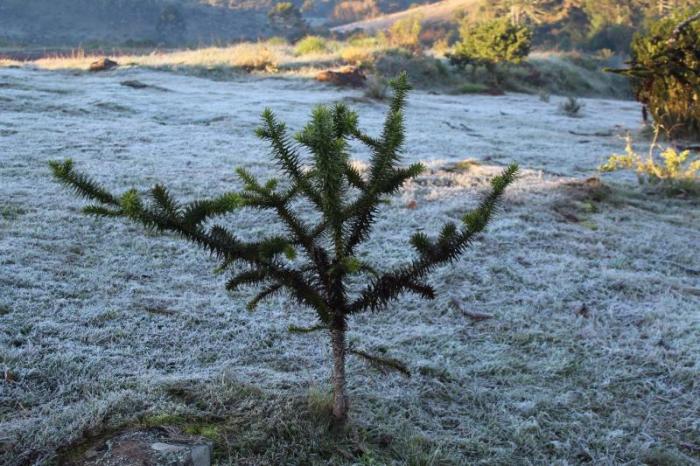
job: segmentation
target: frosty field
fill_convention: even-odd
[[[132,425],[196,419],[214,429],[220,464],[636,464],[700,464],[700,201],[643,192],[632,175],[600,175],[595,168],[612,153],[624,150],[624,132],[639,130],[640,110],[635,102],[585,99],[583,118],[569,118],[558,113],[559,96],[547,103],[532,95],[456,96],[413,92],[409,98],[405,162],[422,161],[430,168],[383,208],[373,238],[361,252],[383,268],[409,260],[403,245],[417,228],[433,233],[440,224],[472,207],[492,176],[512,160],[520,164],[523,176],[508,190],[504,207],[485,235],[463,258],[432,276],[439,297],[433,302],[407,297],[385,312],[351,320],[349,338],[353,346],[399,358],[408,364],[413,377],[383,376],[360,360],[350,358],[348,370],[355,438],[334,450],[324,427],[314,427],[314,404],[326,395],[330,366],[327,334],[289,334],[288,325],[314,325],[313,315],[293,312],[293,302],[281,294],[250,314],[245,308],[247,293],[226,294],[224,276],[214,274],[215,262],[205,253],[171,236],[145,232],[138,226],[82,215],[80,201],[52,181],[46,161],[72,158],[78,167],[118,192],[163,181],[180,200],[240,187],[233,171],[238,165],[263,176],[275,174],[264,143],[253,136],[262,109],[269,106],[294,130],[302,128],[314,105],[344,100],[359,111],[363,128],[378,132],[386,105],[365,99],[360,91],[341,90],[290,77],[218,81],[130,68],[101,75],[0,68],[0,464],[51,463],[85,436]],[[280,227],[250,210],[228,219],[242,236],[252,238]],[[137,90],[120,84],[131,79],[152,86]],[[494,318],[476,322],[468,312],[488,313]],[[354,153],[360,168],[368,154]]]

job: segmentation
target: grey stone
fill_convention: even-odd
[[[205,444],[203,445],[196,445],[192,447],[191,452],[191,457],[193,466],[211,466],[211,460],[212,446],[209,444]]]
[[[143,430],[130,430],[124,431],[108,438],[104,438],[89,446],[79,459],[62,463],[69,465],[92,466],[152,466],[156,465],[173,466],[211,466],[213,444],[207,439],[195,436],[187,435],[174,428],[154,428]]]

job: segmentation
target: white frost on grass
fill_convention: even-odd
[[[696,201],[635,194],[636,187],[623,175],[613,175],[613,195],[601,202],[574,200],[566,183],[595,174],[595,167],[624,144],[620,138],[593,135],[637,128],[640,109],[632,102],[587,99],[584,119],[566,119],[557,114],[557,102],[545,103],[532,96],[442,96],[416,92],[410,96],[406,161],[424,161],[431,171],[409,185],[381,211],[374,235],[361,252],[385,268],[409,259],[405,242],[416,228],[429,230],[469,208],[501,165],[516,160],[524,170],[521,180],[508,191],[504,208],[483,238],[460,260],[432,276],[440,297],[431,303],[408,296],[382,314],[358,316],[351,323],[350,340],[365,349],[384,351],[407,362],[416,375],[408,380],[380,377],[359,361],[351,360],[349,369],[354,418],[389,428],[405,425],[469,463],[637,463],[656,450],[691,464],[700,444],[698,372],[700,351],[699,243],[700,210]],[[222,82],[133,69],[98,75],[2,69],[0,79],[0,366],[9,375],[0,384],[0,439],[7,463],[50,459],[57,448],[106,423],[174,406],[160,388],[175,380],[215,380],[225,373],[270,391],[301,392],[329,377],[327,342],[324,335],[290,336],[287,326],[313,324],[311,312],[297,313],[285,296],[274,297],[252,315],[244,309],[244,292],[229,297],[223,289],[224,277],[213,275],[214,262],[203,252],[170,236],[145,234],[139,226],[81,215],[80,202],[50,179],[47,160],[73,158],[79,168],[118,191],[162,181],[183,200],[238,187],[233,168],[240,165],[264,177],[274,172],[264,144],[252,136],[263,107],[270,107],[294,130],[301,128],[314,105],[345,99],[359,109],[363,128],[377,132],[386,106],[362,101],[359,91],[341,91],[301,80],[273,79]],[[257,236],[272,228],[257,213],[246,211],[232,218],[244,235]],[[467,309],[494,314],[494,319],[475,324],[447,303],[454,297]],[[482,162],[468,171],[447,172],[443,168],[466,158]],[[119,83],[132,78],[167,90],[134,90]],[[580,221],[568,223],[556,206],[573,208]],[[357,152],[358,165],[368,158],[365,152]],[[576,314],[583,303],[588,316]],[[404,207],[415,199],[416,210]]]

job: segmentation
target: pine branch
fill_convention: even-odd
[[[405,138],[404,133],[403,109],[409,87],[406,74],[402,73],[398,78],[390,83],[394,93],[380,140],[375,140],[354,129],[353,135],[374,150],[370,162],[369,179],[362,195],[351,207],[345,217],[352,218],[346,250],[346,254],[351,255],[355,247],[366,239],[373,224],[381,196],[395,193],[405,182],[421,173],[424,168],[419,164],[412,165],[406,169],[397,169],[393,166],[400,160],[400,151]]]
[[[237,274],[230,278],[226,285],[226,289],[229,291],[234,291],[240,287],[246,285],[255,285],[268,279],[269,277],[268,271],[257,267],[256,269],[248,270]]]
[[[287,287],[298,300],[316,309],[320,316],[328,316],[327,305],[311,284],[303,276],[302,272],[275,265],[270,259],[278,254],[283,254],[290,244],[285,238],[275,237],[258,242],[248,243],[242,242],[221,226],[213,226],[207,233],[195,224],[186,224],[179,218],[161,209],[154,210],[145,205],[135,190],[128,191],[118,198],[109,193],[89,178],[74,171],[72,162],[68,161],[63,163],[53,162],[51,166],[57,179],[77,191],[83,196],[117,207],[114,211],[103,208],[91,208],[90,211],[96,214],[113,216],[118,214],[129,218],[147,227],[162,231],[171,231],[201,246],[222,260],[232,262],[240,260],[254,266],[269,269],[269,275]],[[230,208],[239,206],[238,199],[229,195],[213,203],[217,207]],[[198,220],[213,212],[201,207],[205,204],[193,204],[199,207]],[[157,190],[162,202],[167,200],[161,195],[166,190]]]
[[[273,295],[283,289],[283,285],[279,283],[276,283],[265,288],[261,291],[252,299],[247,303],[246,308],[250,311],[255,310],[261,301]]]
[[[157,184],[150,190],[150,195],[155,205],[167,215],[173,218],[180,218],[180,206],[172,197],[168,190],[164,186]]]
[[[119,209],[113,209],[97,205],[88,205],[81,210],[86,214],[95,216],[110,217],[119,217],[124,216],[124,212]]]
[[[317,206],[321,206],[321,199],[320,195],[311,184],[308,177],[303,172],[299,155],[294,149],[290,140],[286,133],[286,124],[277,121],[273,113],[270,109],[266,109],[263,113],[262,117],[263,121],[263,126],[257,130],[258,137],[269,142],[271,146],[273,157],[277,160],[280,167],[291,179],[294,185],[298,186],[303,193]]]
[[[401,294],[406,291],[416,292],[426,298],[431,293],[416,286],[417,281],[424,277],[438,266],[455,260],[471,242],[475,236],[486,227],[496,208],[507,186],[511,184],[516,178],[518,169],[516,165],[511,165],[499,176],[495,177],[491,182],[492,188],[488,195],[483,198],[478,208],[467,214],[463,220],[464,228],[458,232],[455,225],[445,225],[437,242],[426,241],[426,237],[421,234],[416,235],[411,239],[415,247],[417,243],[421,248],[421,256],[411,264],[384,274],[372,282],[348,308],[350,314],[370,310],[376,311],[384,308]]]
[[[82,197],[96,200],[104,204],[119,206],[119,201],[111,194],[90,178],[82,174],[75,172],[73,168],[73,162],[70,158],[62,162],[54,161],[50,161],[49,165],[55,178],[60,182],[70,188],[77,194]]]
[[[328,326],[323,324],[319,324],[314,326],[308,327],[302,327],[291,325],[287,328],[290,333],[306,334],[311,333],[322,330],[328,330]]]
[[[347,147],[345,136],[347,128],[354,125],[352,118],[343,105],[337,105],[334,110],[321,106],[316,108],[313,113],[311,122],[305,126],[303,130],[297,134],[296,139],[310,150],[313,155],[314,165],[314,177],[321,195],[321,203],[320,208],[331,231],[337,256],[344,253],[343,240],[344,205],[343,200],[346,193],[344,178],[348,163],[346,151]]]
[[[244,205],[242,197],[237,193],[230,192],[212,199],[193,201],[182,208],[182,224],[188,227],[194,227],[199,225],[211,218],[229,213],[243,206]]]
[[[367,185],[359,171],[350,165],[350,163],[347,163],[345,169],[345,175],[347,179],[349,184],[353,187],[358,189],[363,192],[367,190]]]
[[[369,363],[373,367],[385,375],[390,371],[395,371],[406,377],[411,378],[411,372],[405,363],[393,358],[389,358],[373,355],[362,350],[348,349],[348,352],[357,356]]]

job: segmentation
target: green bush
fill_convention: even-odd
[[[378,56],[374,64],[375,72],[382,75],[387,76],[395,75],[403,72],[407,73],[412,83],[419,87],[432,89],[434,90],[437,83],[444,83],[449,77],[449,70],[440,60],[430,56],[422,55],[417,56],[405,50],[396,49],[387,51],[387,52]]]
[[[307,36],[298,42],[295,47],[295,51],[296,55],[301,55],[316,54],[325,53],[329,51],[328,43],[326,39],[322,37],[318,36]]]
[[[632,59],[627,70],[611,70],[631,77],[637,99],[647,107],[656,124],[662,127],[670,137],[687,137],[700,138],[700,70],[700,18],[689,22],[683,21],[690,18],[689,14],[675,13],[669,17],[649,22],[645,32],[635,36],[632,45]],[[684,23],[683,28],[678,26]]]
[[[420,47],[420,36],[422,28],[421,17],[416,15],[417,16],[412,16],[396,21],[390,28],[388,32],[388,42],[390,46],[405,48],[411,50],[418,50]]]
[[[527,27],[514,24],[507,18],[499,18],[474,25],[463,23],[460,32],[461,39],[450,56],[451,63],[460,67],[468,65],[491,65],[504,62],[513,63],[519,63],[529,55],[532,43],[532,31]]]
[[[630,44],[634,33],[634,29],[631,25],[613,24],[604,27],[592,34],[585,45],[588,50],[596,51],[604,49],[617,53],[629,54],[630,50]]]
[[[281,34],[291,40],[295,40],[303,36],[308,28],[306,23],[299,9],[290,2],[282,2],[276,4],[268,13],[268,18],[270,23],[277,33]]]

